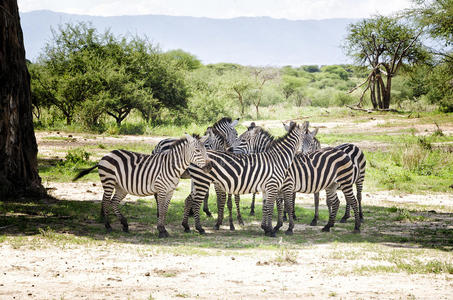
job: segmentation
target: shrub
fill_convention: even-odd
[[[118,133],[121,134],[137,135],[141,135],[144,134],[146,125],[143,123],[135,123],[137,124],[129,123],[122,123],[120,127]]]

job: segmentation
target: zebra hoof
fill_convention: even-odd
[[[295,221],[299,220],[298,219],[296,215],[293,215],[293,220]]]
[[[167,231],[166,230],[164,231],[160,231],[158,235],[159,238],[165,238],[169,237],[169,235]]]
[[[360,233],[360,229],[355,229],[354,228],[353,233],[356,234]]]
[[[238,219],[238,223],[242,226],[244,226],[244,223],[242,219],[240,219],[239,221]]]
[[[210,211],[208,210],[209,211],[204,211],[207,217],[212,217],[212,215]]]
[[[346,223],[347,222],[347,218],[344,218],[344,217],[338,222],[342,223]]]
[[[250,216],[255,216],[255,212],[254,211],[250,211],[250,215],[249,213]]]
[[[317,220],[315,219],[313,219],[310,224],[310,226],[317,226]]]
[[[273,228],[273,232],[278,232],[281,226],[276,226]]]
[[[205,230],[202,228],[198,229],[197,229],[200,235],[202,235],[206,234]]]
[[[322,232],[330,232],[330,227],[326,225],[326,226],[322,228]]]
[[[287,217],[285,216],[283,216],[282,220],[286,222],[287,221]]]
[[[184,231],[185,233],[189,233],[192,231],[188,228],[185,228]]]
[[[128,227],[123,227],[123,232],[128,233],[129,233],[129,231]]]
[[[289,230],[285,231],[285,234],[290,236],[293,235],[293,231],[288,229]]]
[[[235,229],[234,225],[230,224],[230,231],[235,231]]]
[[[214,230],[219,230],[220,228],[221,227],[217,224],[214,225]]]

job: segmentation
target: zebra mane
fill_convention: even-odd
[[[276,138],[272,137],[273,140],[267,145],[266,150],[276,147],[284,140],[290,135],[295,128],[297,123],[293,122],[289,124],[291,125],[290,126],[288,132],[283,136]],[[268,132],[264,131],[262,132],[266,132],[269,136],[270,135]]]
[[[224,117],[218,121],[217,122],[213,124],[212,128],[217,128],[223,124],[226,123],[229,124],[227,125],[231,124],[232,120],[230,117]]]
[[[187,142],[187,138],[185,137],[182,138],[177,140],[173,143],[174,144],[169,145],[167,150],[172,150],[176,148],[178,146]],[[196,138],[198,141],[200,138],[201,137],[197,134],[192,134],[192,137]]]

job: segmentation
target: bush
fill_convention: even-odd
[[[59,166],[67,166],[84,163],[88,162],[91,155],[90,153],[85,151],[86,150],[79,148],[75,148],[77,149],[69,150],[66,156],[64,161],[60,162]]]
[[[121,124],[121,125],[118,132],[119,134],[134,135],[140,135],[144,134],[146,125],[142,122],[140,123],[134,123],[136,124],[130,123],[125,123]]]

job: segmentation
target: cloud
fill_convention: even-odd
[[[260,16],[267,16],[275,18],[296,19],[356,18],[364,18],[378,13],[386,15],[410,6],[411,0],[132,0],[126,1],[110,0],[44,0],[40,1],[32,0],[18,0],[19,8],[22,12],[44,9],[68,13],[104,16],[153,14],[187,16],[218,18],[231,18],[243,16],[253,17]]]

